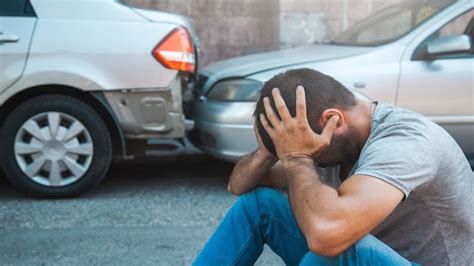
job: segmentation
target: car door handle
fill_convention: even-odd
[[[7,42],[17,42],[19,41],[19,37],[16,35],[5,35],[1,33],[0,34],[0,43]]]
[[[359,81],[354,83],[354,87],[357,88],[361,89],[365,88],[366,84],[366,83],[362,81]]]

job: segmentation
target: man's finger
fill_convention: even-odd
[[[337,115],[332,115],[326,123],[321,134],[321,137],[329,142],[330,142],[335,131],[337,127],[337,124],[339,120],[339,116]]]
[[[296,117],[302,119],[307,119],[306,105],[305,92],[304,87],[300,85],[296,87]]]
[[[275,102],[275,105],[278,112],[283,122],[285,122],[290,121],[292,117],[291,116],[285,103],[282,97],[278,88],[274,88],[272,91],[272,95]]]
[[[254,124],[253,128],[255,133],[257,136],[258,139],[258,132],[257,121],[255,121]],[[258,119],[260,119],[259,117]],[[260,117],[260,114],[259,115]]]
[[[264,100],[264,106],[265,112],[269,122],[273,128],[279,127],[281,122],[276,115],[273,109],[270,104],[270,101],[268,97],[264,97],[263,102]]]
[[[257,123],[254,123],[254,129],[256,137],[259,142],[260,144],[261,142],[261,138],[257,125]],[[260,119],[260,116],[263,114],[259,114],[259,118],[257,119]]]
[[[265,116],[261,112],[259,116],[259,117],[263,127],[264,127],[265,130],[270,136],[272,139],[274,129],[271,126],[268,122],[268,121]],[[256,136],[259,137],[259,135]],[[258,133],[258,130],[257,131]]]

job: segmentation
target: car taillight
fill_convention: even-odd
[[[153,50],[152,53],[155,58],[167,68],[179,70],[183,71],[194,72],[195,68],[195,64],[194,49],[191,39],[190,35],[186,29],[178,27],[166,36],[164,40],[159,43]]]

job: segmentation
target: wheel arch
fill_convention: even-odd
[[[18,105],[30,99],[38,96],[55,94],[69,96],[74,98],[80,100],[94,109],[103,120],[110,132],[113,146],[113,153],[115,156],[126,157],[126,146],[125,137],[120,127],[117,119],[102,93],[100,92],[86,92],[71,86],[56,84],[51,84],[49,85],[44,85],[36,86],[25,89],[9,98],[9,99],[0,106],[0,127],[1,127],[6,118],[14,109]]]

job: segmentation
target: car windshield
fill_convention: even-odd
[[[375,46],[388,43],[400,38],[414,29],[419,25],[438,12],[452,3],[453,0],[410,0],[389,6],[381,10],[376,11],[339,34],[329,42],[331,44],[357,46]]]

